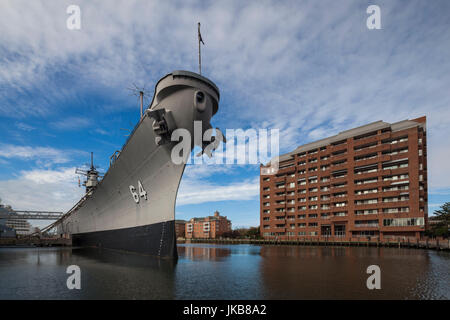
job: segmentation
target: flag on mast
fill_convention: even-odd
[[[200,31],[200,22],[198,22],[198,49],[199,65],[199,73],[201,76],[201,48],[200,43],[203,43],[204,46],[204,44]]]
[[[199,42],[203,43],[203,45],[205,45],[201,35],[200,28],[200,22],[198,22],[198,36]]]

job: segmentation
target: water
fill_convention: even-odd
[[[0,299],[450,299],[450,256],[449,252],[391,248],[274,246],[186,244],[178,246],[179,258],[176,263],[135,254],[106,250],[82,248],[0,248]],[[373,263],[381,267],[381,290],[368,290],[366,286],[366,268]],[[78,265],[81,269],[81,290],[68,290],[66,284],[67,277],[66,268],[70,265]]]

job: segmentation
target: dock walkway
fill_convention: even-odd
[[[360,240],[356,241],[352,240],[343,241],[345,240],[310,239],[294,240],[280,240],[258,239],[178,239],[177,243],[199,243],[222,244],[245,244],[268,245],[290,245],[313,246],[343,246],[372,247],[385,247],[408,248],[443,250],[447,251],[450,250],[450,239],[440,240],[422,240],[410,241],[409,239],[405,240],[391,240],[391,239],[382,241]]]

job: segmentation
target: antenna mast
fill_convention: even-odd
[[[143,97],[144,93],[143,91],[139,91],[140,97],[140,116],[141,120],[143,116]]]

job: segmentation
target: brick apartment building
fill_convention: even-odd
[[[186,221],[184,220],[175,220],[175,230],[176,238],[184,238],[185,236],[185,229]]]
[[[215,211],[214,216],[210,216],[202,218],[193,218],[188,222],[186,223],[186,227],[185,234],[186,238],[206,238],[211,239],[216,238],[222,236],[226,233],[231,231],[231,221],[225,216],[220,216],[219,212]]]
[[[391,124],[380,121],[345,131],[334,136],[301,146],[289,153],[280,156],[278,173],[268,175],[269,164],[261,167],[260,184],[260,217],[261,235],[265,238],[292,239],[313,238],[336,238],[348,240],[352,238],[367,237],[382,239],[404,237],[412,237],[419,238],[424,231],[427,220],[427,181],[426,116],[411,120],[406,120]]]

